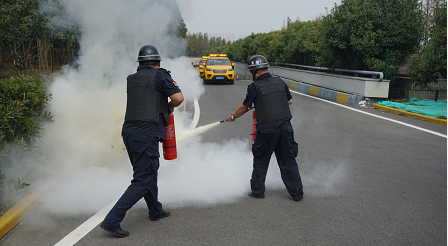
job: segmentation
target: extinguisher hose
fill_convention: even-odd
[[[237,117],[234,117],[235,119],[240,117],[251,110],[255,108],[253,107],[249,107],[251,108],[247,108],[249,109],[244,113],[241,115]],[[220,123],[223,123],[227,121],[227,119],[225,120],[220,121]]]

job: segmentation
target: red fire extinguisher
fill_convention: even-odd
[[[163,149],[164,159],[167,160],[173,160],[177,158],[176,140],[175,135],[174,115],[171,113],[168,118],[168,123],[166,127],[165,128],[165,139],[163,143]]]
[[[252,126],[252,148],[256,137],[257,128],[256,130],[257,118],[256,112],[254,109],[253,113]]]

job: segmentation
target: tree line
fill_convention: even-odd
[[[63,4],[58,0],[0,0],[0,68],[5,65],[9,66],[15,70],[18,75],[27,75],[30,70],[36,70],[44,73],[53,71],[53,68],[56,63],[60,66],[76,61],[80,47],[79,42],[82,34],[77,25],[69,20],[63,17],[65,12]],[[177,18],[175,22],[167,28],[167,34],[183,38],[186,38],[187,28],[179,12],[179,16],[172,17]]]
[[[385,71],[387,61],[387,72],[389,76],[396,74],[398,70],[404,66],[410,68],[410,75],[413,79],[421,84],[435,81],[439,78],[446,78],[447,34],[446,1],[438,0],[342,0],[340,4],[335,6],[324,15],[311,21],[304,21],[288,19],[281,30],[254,34],[229,44],[219,46],[212,49],[209,53],[227,53],[230,59],[237,61],[247,61],[252,55],[263,55],[271,62],[289,63],[313,66],[356,70]]]
[[[207,33],[202,34],[201,32],[198,33],[188,33],[185,37],[187,41],[187,55],[193,57],[198,57],[212,53],[218,48],[227,46],[231,44],[230,40],[226,42],[225,38],[217,37],[213,37],[209,38]]]
[[[180,16],[180,26],[172,29],[179,37],[183,37],[187,41],[186,52],[187,56],[200,56],[212,53],[227,53],[230,59],[237,61],[246,61],[252,56],[258,54],[264,55],[270,62],[277,62],[326,67],[360,70],[385,71],[387,61],[389,75],[395,74],[404,65],[410,69],[413,80],[423,83],[434,81],[441,77],[446,78],[446,28],[446,0],[342,0],[340,4],[336,5],[324,15],[311,21],[301,21],[298,17],[294,22],[288,17],[281,30],[253,34],[232,43],[220,37],[211,37],[206,33],[189,33],[186,25]],[[0,49],[1,55],[0,66],[5,63],[14,68],[18,74],[27,74],[29,69],[38,66],[41,71],[49,70],[49,65],[58,61],[61,65],[73,61],[79,49],[78,39],[81,34],[77,27],[64,20],[49,28],[47,24],[52,17],[64,11],[59,1],[27,0],[1,0],[0,11]]]

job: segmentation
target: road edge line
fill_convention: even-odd
[[[328,103],[354,111],[364,114],[368,115],[385,120],[392,122],[412,128],[438,136],[445,138],[448,138],[448,136],[444,134],[433,131],[420,127],[416,126],[396,120],[381,116],[359,110],[346,105],[345,105],[335,102],[327,100],[317,97],[306,94],[292,90],[289,91],[300,95],[301,95]]]

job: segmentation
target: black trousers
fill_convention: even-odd
[[[145,199],[149,212],[149,217],[152,219],[157,219],[163,213],[162,205],[158,200],[157,172],[159,167],[159,139],[154,137],[143,136],[128,134],[123,134],[123,140],[127,150],[133,169],[133,179],[130,185],[118,201],[107,215],[102,223],[104,226],[115,229],[119,228],[120,224],[123,220],[127,211],[143,197]]]
[[[294,134],[293,129],[289,121],[285,121],[282,125],[266,129],[258,130],[252,149],[253,157],[253,168],[252,177],[250,181],[252,191],[255,195],[262,196],[265,192],[265,180],[270,160],[273,152],[274,152],[280,169],[282,180],[286,187],[289,194],[295,199],[302,198],[303,196],[303,188],[301,178],[296,160],[295,159],[298,153],[298,145],[294,140]]]

